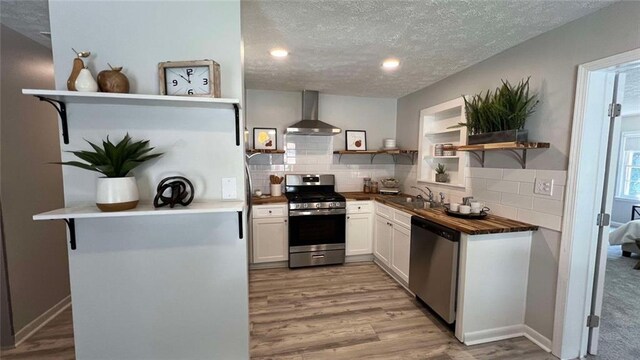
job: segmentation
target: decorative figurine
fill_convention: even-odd
[[[75,82],[75,87],[78,92],[98,92],[98,84],[94,79],[89,69],[87,68],[83,68],[78,75]]]
[[[193,201],[194,195],[194,188],[191,182],[187,178],[179,176],[175,176],[173,177],[168,177],[164,179],[158,184],[156,194],[153,203],[155,208],[162,207],[168,205],[172,208],[177,204],[184,206],[188,205]],[[167,190],[171,190],[169,196],[165,196],[164,194]]]
[[[73,61],[72,70],[67,82],[67,89],[70,91],[77,91],[75,83],[77,78],[81,71],[81,70],[85,68],[85,65],[81,58],[85,58],[89,57],[91,53],[87,51],[83,51],[79,52],[72,48],[77,57]]]
[[[107,63],[111,70],[104,70],[99,73],[97,77],[98,84],[100,92],[121,93],[128,93],[130,88],[128,79],[121,71],[123,67],[114,67]]]

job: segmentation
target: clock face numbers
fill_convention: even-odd
[[[181,67],[165,68],[166,91],[168,95],[211,95],[211,89],[209,67],[207,66],[197,66],[195,67]]]

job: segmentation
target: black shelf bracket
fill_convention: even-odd
[[[75,223],[75,219],[64,219],[68,227],[70,235],[70,244],[71,250],[76,250],[77,246],[76,245],[76,240]]]
[[[65,103],[61,101],[48,98],[41,96],[35,95],[40,101],[44,101],[50,104],[55,108],[59,115],[61,120],[63,140],[64,144],[69,144],[69,140],[68,123],[67,118],[66,107]]]
[[[239,105],[234,103],[233,105],[235,113],[235,120],[236,140],[236,145],[240,147],[241,140],[240,135],[241,137],[240,130],[240,120],[239,109]]]
[[[243,213],[242,211],[238,211],[238,217],[239,235],[239,239],[243,239],[244,238],[243,229]]]
[[[485,163],[485,151],[469,151],[469,153],[475,157],[481,164],[481,168],[482,166],[484,169]]]
[[[522,170],[526,168],[527,157],[526,159],[527,151],[526,149],[522,149],[522,154],[519,154],[517,150],[512,149],[508,149],[509,152],[512,153],[512,154],[520,164],[522,166]]]

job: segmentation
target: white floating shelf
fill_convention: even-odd
[[[33,220],[51,220],[72,219],[95,218],[106,218],[123,217],[146,216],[173,215],[198,214],[236,212],[243,211],[245,204],[241,201],[208,201],[206,202],[195,202],[186,207],[178,205],[172,209],[167,206],[156,209],[149,203],[141,203],[134,209],[116,212],[103,212],[97,208],[95,204],[78,206],[58,209],[38,214],[33,216]]]
[[[459,132],[462,130],[459,128],[454,128],[450,129],[444,129],[440,130],[430,131],[425,132],[424,136],[432,136],[445,134],[450,133]]]
[[[458,189],[465,189],[465,185],[463,184],[456,184],[439,182],[428,180],[418,180],[419,183],[424,183],[441,186]]]
[[[192,107],[215,108],[233,108],[234,105],[239,106],[239,99],[222,98],[178,96],[138,94],[118,93],[90,92],[84,92],[57,90],[23,89],[22,93],[26,95],[40,96],[70,104],[78,103],[89,104],[131,105],[152,106]]]

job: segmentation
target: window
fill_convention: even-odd
[[[618,190],[617,194],[619,197],[631,199],[636,199],[640,200],[640,132],[623,132],[620,150],[620,161],[618,171]]]

